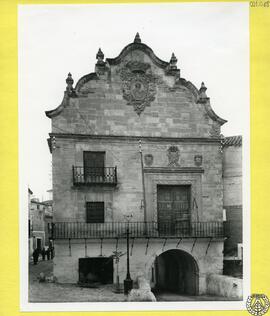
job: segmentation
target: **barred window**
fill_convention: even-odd
[[[104,223],[104,202],[86,202],[86,222],[89,223]]]

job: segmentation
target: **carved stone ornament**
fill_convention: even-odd
[[[214,122],[211,128],[210,133],[210,137],[219,137],[220,135],[220,126],[219,124]]]
[[[146,106],[150,106],[150,103],[155,99],[156,89],[156,82],[157,78],[149,72],[145,73],[150,66],[151,65],[136,61],[127,63],[125,67],[121,70],[120,75],[121,79],[123,83],[122,90],[123,88],[123,95],[124,99],[128,101],[127,104],[133,106],[136,113],[139,115],[143,112]]]
[[[151,166],[153,163],[154,158],[152,154],[146,154],[144,157],[144,161],[146,166]]]
[[[202,155],[195,155],[194,158],[194,162],[196,166],[201,166],[202,164],[202,159],[203,159]]]
[[[173,167],[178,167],[179,165],[179,161],[180,155],[179,150],[177,146],[172,146],[168,149],[167,153],[168,159],[169,161],[168,166]]]

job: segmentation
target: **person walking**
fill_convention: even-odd
[[[54,247],[52,246],[48,249],[50,249],[50,256],[52,260],[54,257]]]
[[[41,252],[43,262],[44,261],[46,256],[46,251],[44,247],[43,248]]]
[[[47,260],[50,260],[50,250],[49,247],[46,251]]]
[[[33,253],[33,257],[34,265],[37,265],[39,256],[39,250],[40,249],[36,248]]]

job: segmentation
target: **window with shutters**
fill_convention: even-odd
[[[104,223],[104,202],[86,202],[86,222],[89,223]]]
[[[104,170],[105,152],[96,152],[86,151],[83,153],[84,167],[84,174],[86,179],[92,182],[103,182],[104,176]]]

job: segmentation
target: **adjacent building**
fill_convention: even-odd
[[[149,46],[142,43],[138,33],[133,42],[125,47],[116,58],[104,58],[103,52],[99,48],[95,71],[80,78],[75,86],[71,73],[66,80],[67,85],[61,105],[45,113],[52,120],[52,128],[48,142],[52,155],[54,227],[53,234],[55,250],[54,273],[59,282],[98,282],[109,283],[116,282],[118,270],[120,284],[126,278],[127,268],[127,226],[129,230],[130,275],[134,280],[138,273],[143,272],[153,288],[162,289],[193,295],[205,293],[208,273],[222,274],[224,242],[223,217],[224,199],[222,139],[219,128],[227,121],[218,116],[211,107],[204,83],[198,88],[182,77],[174,53],[168,62],[157,57]],[[116,251],[124,254],[117,263],[113,256]]]
[[[53,219],[52,200],[40,202],[38,198],[31,197],[34,193],[28,188],[28,223],[29,245],[29,256],[31,257],[33,253],[34,249],[38,248],[40,251],[43,247],[47,247],[50,245],[51,231],[52,223]]]
[[[223,149],[223,201],[225,225],[227,238],[226,238],[224,246],[224,273],[236,276],[242,276],[243,250],[243,238],[242,198],[242,136],[232,136],[224,138]]]

